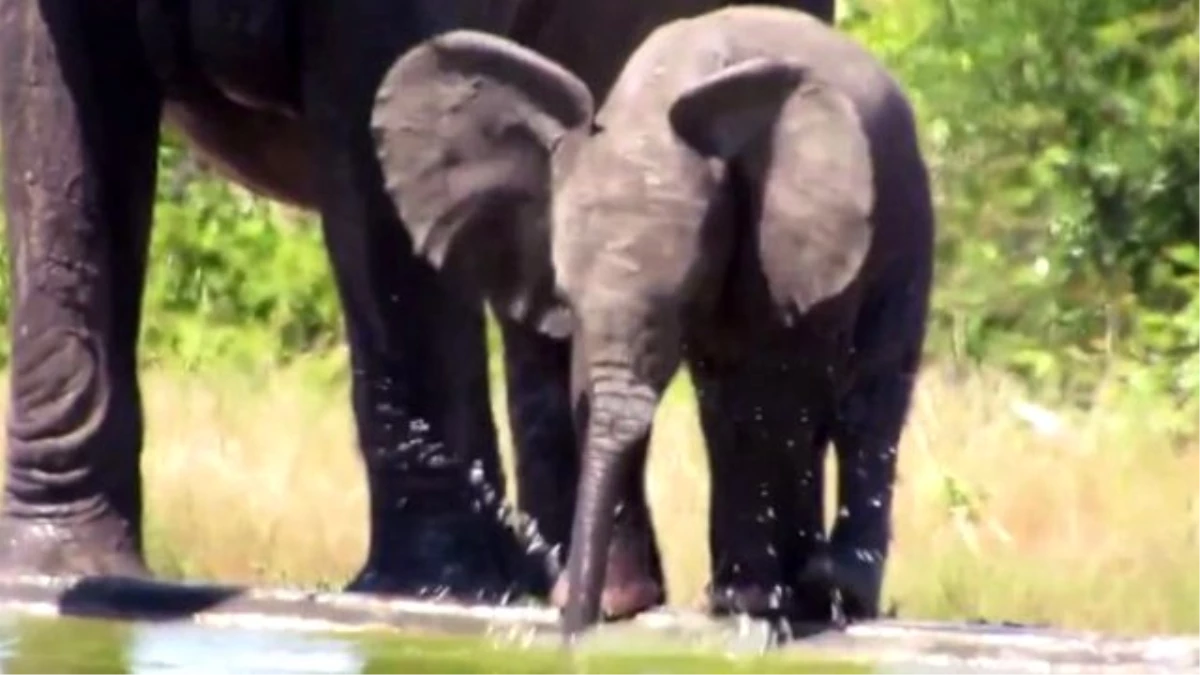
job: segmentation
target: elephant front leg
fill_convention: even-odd
[[[488,392],[486,350],[481,313],[446,293],[433,272],[408,255],[400,230],[383,212],[360,218],[330,213],[326,234],[345,308],[352,363],[352,399],[360,448],[367,474],[370,510],[369,549],[364,567],[350,585],[350,589],[423,596],[447,593],[460,598],[495,601],[519,589],[521,547],[502,521],[504,488]]]
[[[343,300],[352,361],[352,402],[369,491],[370,533],[367,560],[350,589],[423,596],[447,593],[460,598],[496,601],[519,588],[521,546],[503,522],[504,480],[501,472],[488,392],[486,351],[481,313],[446,293],[432,271],[408,255],[398,227],[380,212],[363,220],[343,214],[328,213],[327,238]]]
[[[509,425],[512,433],[518,508],[531,519],[539,535],[550,549],[551,563],[547,578],[557,576],[565,565],[578,482],[579,466],[578,442],[574,427],[573,404],[570,387],[570,342],[552,339],[501,315],[496,318],[503,338]]]
[[[365,564],[349,587],[358,590],[497,603],[525,586],[522,546],[503,518],[504,488],[490,403],[482,308],[451,292],[431,267],[414,256],[407,233],[387,195],[370,132],[370,113],[379,81],[397,56],[441,26],[430,13],[439,8],[426,3],[381,3],[376,0],[340,0],[336,3],[305,3],[304,111],[314,139],[323,231],[344,313],[352,367],[351,397],[369,494],[370,533]]]
[[[7,424],[6,479],[0,529],[0,568],[27,573],[145,575],[141,534],[142,498],[139,469],[143,422],[136,367],[136,349],[154,179],[160,101],[158,91],[140,53],[133,2],[120,0],[98,3],[0,2],[0,124],[12,292],[10,397]]]
[[[696,361],[691,370],[699,402],[700,421],[707,448],[711,481],[709,528],[711,568],[709,607],[714,614],[746,613],[758,616],[780,616],[790,614],[793,600],[786,573],[790,552],[790,541],[780,536],[780,521],[790,512],[779,510],[780,503],[790,504],[793,493],[776,444],[767,441],[776,435],[763,415],[761,401],[770,399],[766,391],[755,395],[753,377],[737,369]]]
[[[745,613],[808,622],[823,622],[832,619],[831,595],[827,584],[808,582],[812,570],[827,567],[827,542],[824,519],[824,456],[828,437],[821,422],[828,409],[814,393],[809,373],[784,354],[758,357],[755,362],[717,370],[701,362],[692,368],[700,399],[701,420],[708,449],[712,479],[710,537],[713,576],[710,603],[715,613]]]

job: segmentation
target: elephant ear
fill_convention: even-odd
[[[551,260],[549,210],[553,177],[552,159],[556,151],[586,134],[595,108],[588,88],[572,74],[547,59],[508,40],[480,32],[461,30],[445,33],[424,42],[402,55],[385,74],[377,93],[371,125],[387,193],[411,237],[415,253],[471,291],[490,299],[497,311],[558,338],[566,336],[570,320],[566,305],[557,296]]]
[[[776,306],[788,324],[825,301],[841,295],[858,276],[871,244],[874,189],[870,144],[853,102],[837,89],[812,77],[808,70],[790,62],[771,59],[755,59],[724,69],[691,87],[679,96],[669,112],[675,133],[702,155],[721,158],[741,167],[743,173],[755,186],[759,200],[758,247],[764,275]]]

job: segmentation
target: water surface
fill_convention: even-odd
[[[202,626],[188,623],[135,623],[69,618],[36,618],[23,615],[0,616],[0,673],[88,672],[97,673],[363,673],[414,672],[443,673],[585,673],[592,672],[635,673],[687,672],[704,673],[870,673],[871,668],[832,662],[803,661],[781,654],[752,657],[695,652],[613,653],[570,654],[551,647],[523,647],[486,638],[457,638],[379,633],[345,633],[335,634]]]

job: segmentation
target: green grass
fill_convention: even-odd
[[[885,588],[886,602],[907,618],[1015,620],[1130,633],[1197,632],[1200,554],[1197,547],[1197,445],[1154,431],[1143,411],[1101,401],[1094,410],[1063,414],[1065,429],[1056,435],[1038,435],[1009,408],[1020,396],[1011,381],[981,372],[963,376],[932,366],[924,372],[900,453],[900,480],[896,499],[894,552]],[[224,581],[299,584],[330,588],[343,584],[360,564],[365,550],[366,502],[362,470],[355,451],[346,385],[326,363],[257,375],[188,375],[156,370],[145,374],[148,440],[144,461],[150,563],[165,576]],[[679,378],[658,413],[646,485],[661,538],[672,604],[696,607],[707,575],[706,525],[707,477],[701,436],[685,378]],[[498,389],[493,398],[508,462],[503,393]]]

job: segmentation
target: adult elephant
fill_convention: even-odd
[[[496,598],[518,584],[526,567],[516,536],[491,515],[503,492],[488,396],[481,307],[442,288],[431,267],[416,258],[385,190],[369,131],[369,116],[380,79],[399,54],[430,35],[463,25],[507,35],[571,68],[602,97],[631,49],[659,23],[729,3],[715,0],[579,0],[26,0],[0,3],[0,110],[12,285],[12,356],[4,504],[0,524],[0,568],[14,572],[146,575],[142,546],[142,495],[139,469],[143,424],[136,356],[159,132],[165,118],[226,175],[257,192],[318,211],[344,314],[352,362],[352,401],[371,502],[368,558],[350,588],[404,593]],[[506,320],[502,323],[521,504],[552,543],[567,544],[577,469],[567,378],[568,347]],[[628,485],[609,561],[608,608],[619,615],[662,600],[661,572],[641,485]],[[800,1],[816,14],[832,19],[833,0]]]

